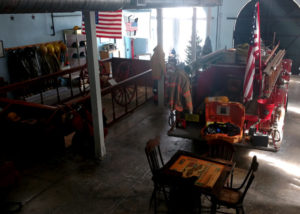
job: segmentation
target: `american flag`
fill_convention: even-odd
[[[137,22],[127,22],[126,25],[126,31],[131,31],[129,32],[136,31],[137,31],[138,27]]]
[[[261,47],[260,46],[260,23],[259,6],[259,2],[255,3],[255,8],[253,18],[252,29],[250,42],[250,46],[249,48],[247,61],[245,74],[244,83],[243,93],[244,101],[245,102],[252,100],[253,94],[253,82],[255,74],[255,61],[260,58]]]
[[[122,37],[122,10],[117,10],[119,11],[107,11],[103,12],[101,11],[96,12],[95,23],[96,21],[96,36],[102,38],[106,38],[121,39]],[[83,21],[82,24],[82,33],[85,34],[85,26]]]

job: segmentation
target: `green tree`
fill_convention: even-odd
[[[209,37],[210,36],[207,36],[205,42],[204,47],[203,45],[202,56],[204,56],[212,52],[212,46],[211,41]]]
[[[192,41],[190,40],[188,45],[185,51],[186,53],[186,58],[185,62],[187,65],[191,65],[193,61],[192,56]],[[200,45],[201,41],[202,41],[198,35],[196,35],[196,61],[199,61],[197,60],[201,57],[202,47]]]

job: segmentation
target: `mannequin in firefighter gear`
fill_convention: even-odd
[[[166,72],[165,57],[165,53],[163,52],[163,48],[159,45],[157,45],[154,49],[154,53],[152,57],[151,58],[152,77],[153,80],[160,80],[165,73]]]
[[[163,75],[165,75],[166,71],[166,67],[164,57],[165,59],[165,55],[161,46],[159,45],[157,45],[154,49],[154,53],[152,57],[151,58],[152,77],[153,81],[153,87],[154,101],[157,105],[158,101],[158,80],[161,80]]]
[[[187,73],[185,72],[183,64],[182,66],[177,66],[176,71],[176,72],[171,75],[169,80],[168,91],[169,103],[171,110],[183,111],[185,108],[191,115],[193,112],[193,108],[191,92],[191,87],[190,80]]]

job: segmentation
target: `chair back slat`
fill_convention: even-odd
[[[152,139],[148,141],[146,146],[145,151],[147,158],[152,174],[153,174],[164,165],[164,164],[160,148],[160,144],[159,139],[155,138],[157,139]]]
[[[230,161],[232,161],[234,156],[235,150],[232,144],[229,143],[224,141],[215,140],[213,141],[208,142],[208,156],[214,158],[218,158]]]
[[[257,171],[258,167],[257,157],[255,156],[253,156],[251,165],[247,173],[246,177],[245,177],[243,182],[239,188],[237,189],[242,189],[247,182],[249,178],[253,173]]]
[[[256,176],[252,173],[250,177],[244,190],[240,198],[240,202],[244,202],[243,201],[246,195],[248,190],[252,183],[255,177]]]
[[[251,165],[245,178],[243,182],[239,188],[237,189],[240,190],[243,188],[244,188],[244,190],[239,200],[240,202],[241,203],[242,203],[245,197],[247,192],[253,181],[255,177],[255,174],[254,174],[257,170],[259,165],[257,161],[257,157],[255,156],[253,156]],[[244,187],[245,185],[245,189]]]

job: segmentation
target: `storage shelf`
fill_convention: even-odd
[[[86,38],[85,35],[81,34],[81,31],[76,31],[75,35],[74,32],[74,30],[64,30],[64,35],[65,43],[67,44],[68,52],[68,58],[71,67],[75,67],[77,66],[86,64],[86,46],[77,46],[75,47],[71,45],[73,44],[79,45],[79,43],[83,41],[86,42]],[[84,52],[85,57],[80,57],[80,53],[81,53]],[[75,54],[77,54],[78,58],[75,58],[71,57]]]

